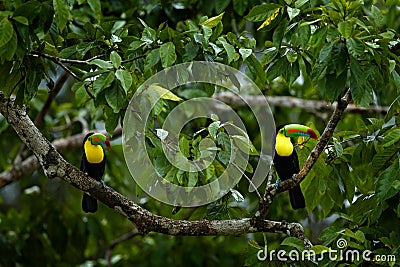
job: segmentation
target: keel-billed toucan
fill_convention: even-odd
[[[275,148],[274,165],[280,179],[283,180],[291,179],[300,171],[298,157],[290,138],[303,136],[304,137],[309,137],[317,140],[318,138],[315,132],[310,128],[306,126],[298,124],[290,124],[283,126],[278,126],[276,129],[276,137]],[[289,190],[290,201],[293,209],[299,209],[305,207],[305,200],[301,189],[299,185]]]
[[[102,182],[102,178],[105,170],[106,158],[105,152],[105,148],[110,148],[110,143],[107,137],[100,133],[88,133],[84,139],[83,144],[83,152],[80,169],[88,175],[98,181]],[[86,193],[84,193],[82,201],[82,208],[84,212],[96,212],[98,207],[97,204],[97,200]]]

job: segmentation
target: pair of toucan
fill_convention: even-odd
[[[316,133],[310,128],[306,126],[298,124],[289,124],[289,125],[277,127],[276,132],[275,145],[274,166],[281,180],[291,179],[300,171],[298,157],[290,138],[303,136],[318,139]],[[83,154],[80,169],[88,175],[98,181],[102,182],[102,177],[104,173],[106,160],[105,149],[110,147],[110,143],[107,137],[100,133],[88,133],[84,139],[83,146]],[[290,201],[293,209],[305,208],[305,200],[299,185],[289,190]],[[84,212],[97,212],[97,200],[86,193],[84,193],[82,201],[82,208]]]

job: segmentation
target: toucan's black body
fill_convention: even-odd
[[[275,150],[274,161],[274,166],[279,177],[282,180],[292,179],[293,175],[297,174],[300,170],[298,156],[294,148],[292,154],[289,156],[280,156]],[[304,196],[301,189],[299,185],[289,190],[290,202],[293,209],[298,209],[305,208],[305,201]],[[282,125],[277,128],[277,133],[283,127]]]
[[[80,170],[84,172],[88,175],[94,179],[98,181],[101,181],[105,170],[106,158],[104,151],[102,152],[104,153],[103,160],[99,163],[89,163],[86,156],[85,149],[83,149],[83,153],[81,163]],[[84,212],[92,212],[92,213],[96,212],[98,208],[97,201],[96,199],[85,193],[84,193],[82,201],[82,208]],[[85,143],[89,136],[93,135],[93,133],[90,133],[85,136],[83,143],[84,147]]]
[[[288,157],[284,157],[280,156],[275,153],[274,161],[274,165],[280,179],[283,180],[291,179],[292,177],[300,171],[299,165],[298,158],[296,151],[293,151],[292,155]],[[297,186],[289,190],[290,201],[293,209],[299,209],[305,207],[305,200],[302,192],[300,186]]]

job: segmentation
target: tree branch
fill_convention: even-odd
[[[324,101],[306,100],[294,97],[286,96],[264,96],[256,95],[238,96],[232,93],[225,92],[213,95],[213,98],[225,102],[223,103],[239,106],[248,105],[245,103],[253,103],[255,106],[258,103],[264,103],[264,98],[266,98],[269,105],[271,106],[275,106],[291,108],[297,108],[312,111],[333,111],[337,108],[338,102],[331,103]],[[353,104],[349,104],[345,112],[350,113],[373,114],[380,114],[385,115],[388,111],[390,107],[382,106],[371,106],[368,108],[358,107]]]
[[[136,229],[124,234],[112,241],[110,245],[105,252],[105,259],[107,263],[107,266],[112,266],[111,259],[113,249],[119,244],[126,241],[131,239],[136,236],[140,234],[138,230]]]
[[[80,190],[88,193],[106,205],[124,216],[134,223],[141,234],[146,234],[151,231],[172,235],[202,236],[221,235],[239,236],[249,233],[261,232],[284,233],[302,240],[306,246],[312,245],[305,235],[302,226],[297,223],[282,222],[267,220],[261,220],[258,218],[247,218],[236,220],[200,220],[196,221],[176,220],[156,215],[141,207],[123,195],[108,186],[104,186],[99,182],[91,178],[77,168],[66,161],[62,157],[56,150],[54,146],[45,138],[35,126],[28,116],[24,108],[16,106],[0,92],[0,111],[14,129],[20,138],[35,155],[37,157],[45,175],[51,179],[57,177],[64,180]]]

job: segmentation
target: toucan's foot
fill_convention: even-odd
[[[280,182],[280,179],[277,179],[275,183],[276,188],[277,190]]]
[[[104,188],[104,182],[105,181],[101,180],[100,181],[102,188]]]
[[[294,173],[292,176],[292,180],[295,180],[295,178],[297,174],[298,173]]]

